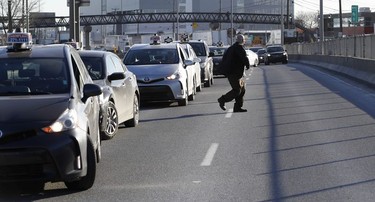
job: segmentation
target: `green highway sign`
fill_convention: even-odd
[[[351,9],[352,13],[351,11],[352,17],[351,15],[352,23],[358,23],[358,5],[352,5]]]

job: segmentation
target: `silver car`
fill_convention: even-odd
[[[188,59],[186,53],[180,45],[176,43],[160,43],[157,42],[149,44],[137,44],[132,46],[127,53],[124,59],[124,64],[136,75],[142,101],[154,101],[175,102],[177,101],[179,106],[185,106],[188,104],[188,100],[193,100],[195,97],[196,87],[197,87],[194,81],[194,62]]]
[[[116,134],[118,130],[119,124],[124,123],[125,126],[134,127],[139,123],[139,91],[135,75],[130,71],[126,67],[118,56],[111,52],[95,50],[84,50],[82,51],[78,51],[94,83],[102,87],[103,93],[100,97],[100,104],[101,108],[100,113],[100,122],[101,138],[105,140],[113,138]]]

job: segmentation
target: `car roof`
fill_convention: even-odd
[[[78,51],[80,55],[80,56],[85,57],[102,57],[107,54],[116,55],[111,52],[106,51],[102,50],[81,50],[79,51]]]
[[[28,57],[39,58],[37,57],[46,58],[65,58],[65,51],[67,51],[70,47],[69,45],[63,44],[54,44],[50,45],[36,45],[32,46],[31,50],[20,51],[12,52],[7,51],[7,48],[0,48],[0,58],[4,58],[15,57],[15,58],[20,57]]]
[[[158,44],[135,44],[130,48],[133,50],[151,49],[175,49],[180,45],[177,43],[162,43]]]

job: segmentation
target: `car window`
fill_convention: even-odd
[[[0,61],[0,95],[34,94],[53,94],[68,93],[70,89],[70,83],[68,67],[65,60],[60,58],[5,58]]]
[[[124,70],[123,66],[124,66],[122,62],[119,58],[115,56],[111,56],[111,60],[113,61],[115,67],[115,71],[118,72],[123,72]]]
[[[227,48],[217,47],[213,47],[211,48],[210,49],[210,53],[211,51],[214,55],[215,56],[223,56],[225,51],[226,51]]]
[[[197,56],[207,56],[205,44],[203,43],[188,43],[191,45],[195,52]]]
[[[102,58],[88,57],[81,57],[87,69],[89,74],[93,81],[94,80],[99,80],[104,78],[104,71]]]
[[[267,52],[277,52],[284,51],[283,47],[280,47],[277,46],[273,47],[269,47],[267,48]]]
[[[259,54],[264,54],[266,51],[263,49],[261,49],[256,52]]]
[[[124,64],[127,65],[139,65],[158,64],[175,64],[179,62],[179,57],[177,51],[177,49],[169,49],[165,48],[167,49],[148,49],[134,50],[130,49],[124,60]]]

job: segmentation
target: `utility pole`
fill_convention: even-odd
[[[343,33],[342,17],[342,5],[341,0],[339,0],[339,11],[340,25],[340,30],[339,37],[342,37]]]
[[[13,32],[12,21],[12,17],[11,8],[12,4],[11,0],[8,0],[8,33],[12,33]]]
[[[76,20],[75,15],[76,15],[75,12],[75,8],[76,4],[75,0],[69,0],[69,30],[70,36],[69,34],[70,39],[74,40],[75,42],[76,40],[75,36],[76,38],[75,25],[75,18]]]
[[[284,1],[283,0],[279,0],[281,1],[281,17],[280,15],[281,19],[281,44],[284,45],[284,8],[283,10],[284,5]]]
[[[320,33],[320,38],[321,50],[321,54],[324,55],[324,44],[323,46],[324,38],[324,22],[323,7],[323,0],[320,0],[320,27],[319,25]]]

